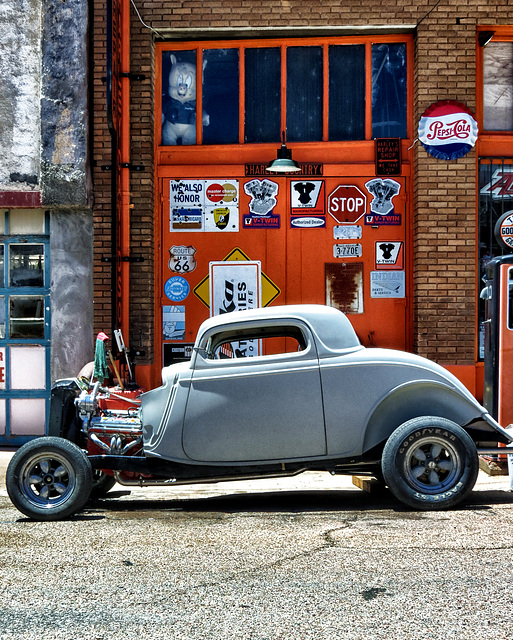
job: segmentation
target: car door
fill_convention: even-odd
[[[183,449],[191,460],[213,463],[237,463],[280,460],[308,457],[321,457],[327,453],[318,357],[313,338],[307,326],[296,323],[288,333],[275,326],[270,334],[259,329],[239,327],[221,336],[214,334],[208,337],[210,350],[199,350],[196,356],[183,427]],[[251,351],[257,355],[247,357]],[[297,338],[290,338],[291,331]],[[297,341],[298,329],[301,335]]]

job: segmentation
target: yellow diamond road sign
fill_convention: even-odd
[[[262,306],[266,307],[282,292],[263,272],[261,275],[261,290]],[[209,274],[193,289],[194,294],[210,309],[210,297]],[[251,260],[240,248],[235,248],[225,257],[223,261],[249,261]]]

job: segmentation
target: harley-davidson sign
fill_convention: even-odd
[[[430,155],[439,159],[452,160],[459,158],[465,155],[472,149],[476,142],[478,133],[478,126],[470,110],[460,102],[446,100],[438,102],[430,106],[424,113],[419,122],[418,131],[419,140]]]

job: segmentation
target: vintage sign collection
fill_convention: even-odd
[[[380,177],[353,179],[328,179],[319,171],[304,175],[278,178],[252,171],[244,178],[217,178],[209,179],[187,178],[169,180],[168,236],[174,243],[164,247],[168,277],[163,280],[164,295],[162,307],[163,341],[186,341],[186,307],[189,296],[199,300],[215,315],[239,309],[267,305],[281,293],[279,286],[266,276],[257,255],[247,255],[233,243],[231,252],[223,259],[209,262],[208,272],[196,271],[202,250],[200,242],[194,243],[194,234],[231,234],[248,230],[264,230],[270,233],[288,228],[293,235],[304,232],[303,243],[308,246],[310,237],[314,247],[316,231],[332,238],[332,258],[346,270],[353,260],[366,259],[373,264],[366,277],[371,299],[404,298],[406,294],[403,236],[387,233],[386,229],[402,226],[405,202],[398,208],[394,199],[404,193],[404,179],[394,179],[395,146],[385,145],[382,149],[382,162],[390,161]],[[360,263],[354,263],[359,284],[358,305],[351,304],[348,308],[362,313],[362,290],[365,281]],[[171,351],[169,345],[163,345],[170,361],[187,357],[187,350]],[[369,241],[362,243],[369,227],[381,229],[372,245],[372,256]],[[240,344],[233,348],[253,354],[258,354],[259,344]],[[312,260],[316,256],[312,247]]]

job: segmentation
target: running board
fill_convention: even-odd
[[[507,447],[503,447],[485,448],[478,448],[477,451],[478,455],[499,455],[497,454],[513,455],[513,448]]]

